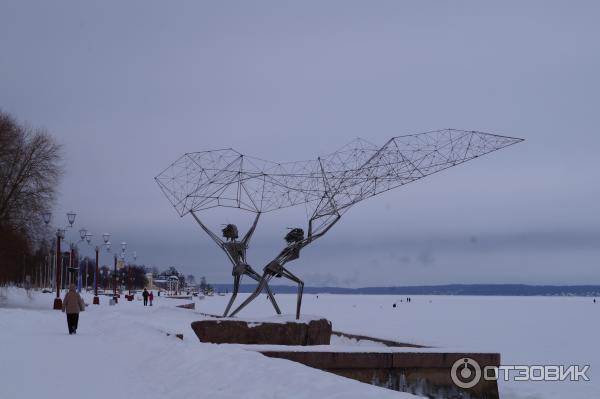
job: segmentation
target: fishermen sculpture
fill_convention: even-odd
[[[237,226],[233,224],[228,224],[222,231],[225,242],[207,227],[199,218],[192,210],[191,214],[201,227],[209,236],[225,253],[232,264],[232,275],[234,279],[233,286],[233,293],[223,314],[223,317],[227,317],[230,309],[235,300],[238,293],[242,277],[245,275],[257,281],[261,281],[261,276],[248,264],[246,254],[249,242],[255,230],[261,214],[258,212],[251,227],[241,240],[242,241],[238,241],[238,231]],[[273,306],[277,314],[282,314],[268,286],[266,288]]]
[[[190,212],[200,225],[225,252],[233,265],[234,292],[224,314],[228,314],[237,294],[242,276],[247,275],[258,282],[256,289],[232,314],[236,314],[265,289],[277,313],[281,314],[268,285],[273,277],[284,277],[298,284],[296,318],[300,313],[303,282],[285,267],[287,262],[298,259],[301,249],[324,234],[356,203],[523,141],[522,139],[475,131],[444,129],[434,131],[393,137],[380,146],[361,139],[356,139],[334,152],[304,161],[288,162],[274,162],[245,155],[231,149],[225,149],[186,153],[161,172],[155,180],[181,218]],[[247,264],[246,250],[260,214],[303,204],[309,213],[308,234],[305,239],[302,229],[294,229],[286,235],[287,246],[263,269],[262,277]],[[230,226],[223,231],[226,241],[222,240],[203,225],[195,213],[216,207],[225,207],[257,213],[254,225],[241,241],[237,241],[237,230]]]
[[[300,255],[300,250],[312,242],[324,235],[341,217],[338,212],[335,218],[331,221],[318,234],[313,234],[312,230],[313,218],[309,222],[308,235],[304,239],[304,231],[300,228],[294,228],[286,234],[285,239],[288,244],[263,270],[263,274],[256,289],[230,316],[234,316],[257,297],[261,293],[263,289],[267,289],[270,296],[269,281],[274,277],[278,278],[283,277],[288,279],[298,284],[297,302],[296,311],[296,319],[299,319],[303,292],[304,282],[288,270],[284,265],[288,262],[298,259]]]

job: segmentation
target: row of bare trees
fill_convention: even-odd
[[[46,212],[50,212],[55,200],[57,187],[62,173],[61,148],[57,141],[43,129],[37,129],[18,122],[10,115],[0,110],[0,284],[22,282],[27,275],[34,271],[37,265],[45,261],[44,257],[48,252],[49,243],[44,238],[48,236],[42,215]]]

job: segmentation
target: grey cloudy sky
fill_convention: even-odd
[[[160,267],[172,266],[216,282],[228,282],[231,274],[223,256],[189,217],[179,218],[153,181],[154,176],[185,152],[231,147],[246,154],[276,161],[314,158],[358,137],[380,144],[392,136],[444,128],[473,129],[526,138],[525,142],[358,204],[321,240],[307,248],[290,268],[311,284],[351,286],[476,283],[600,284],[600,186],[598,149],[600,117],[600,3],[595,1],[411,2],[387,1],[227,1],[104,1],[100,2],[3,0],[0,6],[0,108],[33,126],[47,128],[64,146],[66,169],[56,213],[61,215],[72,208],[79,213],[77,223],[97,235],[112,232],[114,242],[127,241],[142,263]],[[265,215],[258,228],[248,258],[258,270],[283,246],[285,227],[305,224],[304,213],[291,210]],[[214,211],[203,215],[215,230],[224,222],[236,222],[243,231],[252,219],[250,214]]]

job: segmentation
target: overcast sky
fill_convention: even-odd
[[[56,208],[54,224],[66,222],[65,212],[77,211],[77,227],[86,227],[97,237],[110,231],[113,243],[127,241],[141,263],[162,269],[169,265],[215,282],[229,282],[231,269],[223,255],[188,215],[180,219],[152,178],[185,152],[231,147],[243,153],[275,161],[307,159],[330,152],[358,136],[380,145],[393,136],[446,128],[478,130],[524,138],[524,142],[355,205],[327,235],[304,250],[300,259],[287,265],[310,285],[366,286],[467,283],[600,284],[600,158],[598,154],[600,117],[600,3],[593,1],[438,2],[428,1],[227,1],[104,1],[100,2],[3,0],[0,6],[0,108],[32,126],[46,128],[63,144],[66,170]],[[258,271],[283,248],[286,227],[307,224],[304,213],[293,210],[265,214],[250,246],[249,261]],[[207,211],[202,215],[214,230],[232,221],[244,232],[251,222],[251,213]],[[101,263],[111,262],[105,253]]]

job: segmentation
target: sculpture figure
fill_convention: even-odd
[[[242,277],[245,275],[256,281],[260,281],[261,277],[247,262],[246,254],[249,242],[255,230],[261,214],[257,213],[252,226],[240,241],[238,241],[238,231],[237,226],[233,224],[228,224],[222,231],[225,242],[207,227],[199,218],[193,210],[191,213],[194,218],[201,227],[209,236],[225,253],[232,264],[232,275],[234,279],[233,286],[233,293],[223,314],[223,318],[227,316],[231,307],[235,300],[238,293]],[[280,315],[281,312],[268,286],[266,288],[275,311]]]
[[[288,244],[273,260],[264,267],[262,276],[255,290],[230,316],[234,316],[252,301],[266,288],[271,296],[268,283],[274,277],[278,278],[283,277],[288,279],[298,284],[297,302],[296,311],[296,319],[299,319],[303,292],[304,282],[288,270],[284,265],[288,262],[298,259],[300,255],[300,250],[312,242],[324,235],[341,217],[338,213],[335,218],[328,223],[319,233],[313,234],[312,228],[313,218],[309,221],[308,234],[304,239],[304,231],[300,228],[294,228],[284,237]]]

